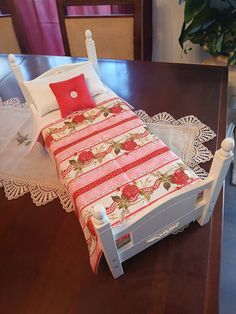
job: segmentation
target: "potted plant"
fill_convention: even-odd
[[[213,56],[223,56],[227,59],[228,65],[236,65],[236,0],[179,0],[179,4],[185,3],[184,14],[184,19],[179,41],[179,42],[185,54],[191,49],[186,42],[190,41],[194,44],[198,44],[208,53]]]

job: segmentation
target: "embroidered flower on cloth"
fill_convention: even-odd
[[[124,109],[122,106],[123,102],[119,100],[120,101],[112,102],[112,106],[100,105],[95,108],[83,111],[84,112],[76,112],[71,116],[61,122],[63,126],[55,128],[49,128],[45,130],[46,134],[45,137],[45,141],[48,148],[54,140],[55,142],[57,139],[61,139],[77,130],[87,126],[88,124],[92,124],[98,119],[102,119],[101,117],[103,116],[103,119],[110,115],[116,115],[124,111]],[[52,136],[48,136],[49,133]],[[48,139],[46,140],[47,135]]]
[[[119,209],[124,209],[126,213],[128,213],[128,209],[130,205],[131,202],[136,200],[137,199],[140,192],[140,191],[136,185],[134,184],[129,184],[125,186],[122,191],[121,196],[111,196],[113,202],[117,204]],[[114,207],[113,205],[112,207]]]
[[[103,113],[104,117],[108,117],[109,114],[118,114],[122,112],[124,110],[120,104],[121,104],[120,100],[118,105],[117,103],[111,107],[105,107],[101,106],[101,109]]]
[[[84,166],[90,163],[94,160],[95,157],[93,153],[92,152],[87,150],[88,151],[83,151],[80,153],[79,154],[77,160],[75,159],[71,159],[70,158],[69,163],[72,167],[75,172],[75,178],[77,178],[77,175],[83,171],[81,170],[85,167]],[[76,154],[75,155],[76,157]]]
[[[69,174],[71,170],[75,171],[76,172],[81,173],[84,167],[88,166],[91,162],[98,162],[101,164],[108,154],[109,155],[113,150],[116,155],[120,154],[122,150],[128,153],[129,152],[133,151],[138,145],[134,140],[133,138],[139,136],[144,138],[143,135],[147,136],[146,135],[146,130],[144,133],[136,134],[131,134],[129,139],[127,139],[123,142],[116,142],[112,141],[108,143],[109,147],[100,146],[104,149],[103,150],[99,152],[96,149],[83,151],[78,154],[78,158],[76,159],[77,154],[75,152],[74,157],[74,159],[69,159],[69,163],[72,168],[68,168],[62,172],[62,176],[64,177]],[[47,140],[51,142],[51,138]],[[146,140],[148,140],[147,137]]]
[[[16,139],[18,143],[18,145],[21,145],[23,143],[27,146],[31,143],[31,139],[30,141],[28,134],[24,135],[23,135],[19,132],[17,132],[17,137]]]
[[[170,179],[172,183],[179,185],[183,185],[187,183],[189,179],[188,175],[186,174],[185,173],[182,169],[177,169],[171,177]]]
[[[78,157],[78,161],[82,162],[83,163],[89,163],[94,157],[93,153],[90,151],[84,151],[80,153]]]
[[[123,150],[129,151],[133,151],[137,146],[137,143],[133,140],[131,139],[126,140],[123,144],[122,142],[121,147]]]
[[[136,185],[132,184],[128,184],[130,185],[126,185],[123,189],[122,194],[122,196],[128,198],[126,199],[131,199],[136,197],[138,195],[139,191],[139,190]]]
[[[123,109],[120,105],[116,105],[110,108],[110,112],[114,114],[118,114],[122,112],[123,110]]]
[[[85,120],[85,116],[82,114],[77,114],[72,118],[72,122],[77,123],[75,124],[80,123],[81,123]]]
[[[128,184],[121,188],[122,189],[118,188],[116,195],[111,195],[112,202],[111,205],[106,208],[106,211],[109,216],[110,220],[117,219],[117,214],[121,222],[124,221],[125,217],[130,214],[131,206],[136,206],[140,202],[150,202],[152,197],[153,193],[159,189],[166,190],[166,193],[176,190],[187,184],[194,179],[190,177],[185,173],[186,168],[183,164],[179,163],[177,169],[170,169],[166,172],[162,173],[158,171],[150,173],[148,177],[144,180],[142,179],[138,181]],[[117,209],[120,211],[118,215]],[[151,177],[156,179],[151,179]]]

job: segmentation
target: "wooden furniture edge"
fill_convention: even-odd
[[[70,56],[71,54],[68,37],[66,29],[65,20],[65,16],[67,16],[67,7],[70,6],[97,5],[134,5],[134,14],[123,14],[116,17],[122,17],[134,16],[134,60],[139,60],[150,61],[152,58],[152,0],[121,0],[114,2],[115,1],[97,0],[92,1],[86,0],[82,1],[74,0],[57,0],[56,2],[59,21],[61,32],[65,53],[65,55]],[[80,16],[80,18],[89,18],[91,16]],[[113,17],[117,15],[111,15],[107,17]],[[79,18],[75,16],[69,18]]]
[[[22,54],[26,54],[27,53],[27,49],[26,40],[24,36],[24,31],[23,33],[22,25],[20,22],[20,18],[15,5],[14,0],[5,0],[5,3],[3,0],[3,2],[5,9],[5,10],[9,11],[10,15],[12,18],[12,22],[13,26],[16,36],[20,49]],[[0,8],[1,10],[1,6]]]
[[[206,288],[206,295],[204,311],[205,314],[214,313],[218,313],[219,311],[220,278],[221,256],[222,237],[223,225],[224,199],[224,187],[223,187],[217,202],[216,207],[211,220],[210,225],[210,236],[208,262],[208,272]],[[227,105],[228,71],[227,67],[221,67],[221,84],[219,104],[218,128],[217,133],[217,138],[216,147],[218,148],[225,135],[226,131],[227,109]],[[217,247],[216,247],[213,242],[219,243]]]

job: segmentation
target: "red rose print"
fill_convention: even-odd
[[[78,114],[73,117],[72,122],[78,123],[82,123],[85,119],[84,115],[82,114]]]
[[[129,199],[131,198],[135,198],[137,195],[138,193],[139,195],[139,190],[136,185],[132,184],[128,184],[130,185],[126,185],[123,190],[122,192],[122,196],[123,196]]]
[[[82,162],[83,163],[90,162],[94,157],[93,153],[90,151],[84,151],[80,153],[78,157],[78,161]]]
[[[134,150],[137,145],[138,144],[134,141],[130,139],[127,140],[123,143],[121,145],[122,149],[127,151],[131,151]]]
[[[50,146],[52,141],[54,140],[52,135],[51,134],[47,134],[46,137],[45,142],[47,147],[49,147]]]
[[[185,173],[183,170],[181,170],[177,169],[171,177],[171,182],[176,184],[179,185],[183,185],[187,183],[189,178]]]
[[[114,114],[118,114],[123,111],[122,107],[119,106],[121,105],[114,105],[113,107],[109,109],[110,112]]]
[[[92,221],[91,217],[89,217],[86,224],[88,229],[89,229],[90,232],[92,236],[96,237],[96,233],[93,222]]]

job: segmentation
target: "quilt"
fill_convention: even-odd
[[[46,126],[42,131],[46,146],[56,165],[58,177],[68,190],[87,242],[92,269],[96,271],[101,253],[101,246],[95,232],[91,217],[91,209],[96,204],[101,204],[105,207],[108,217],[113,228],[120,227],[124,221],[132,223],[132,218],[142,217],[150,205],[181,188],[193,183],[199,179],[156,135],[151,133],[140,118],[130,109],[129,105],[119,98],[115,97],[101,103],[95,108],[78,112],[65,119],[60,119]]]

